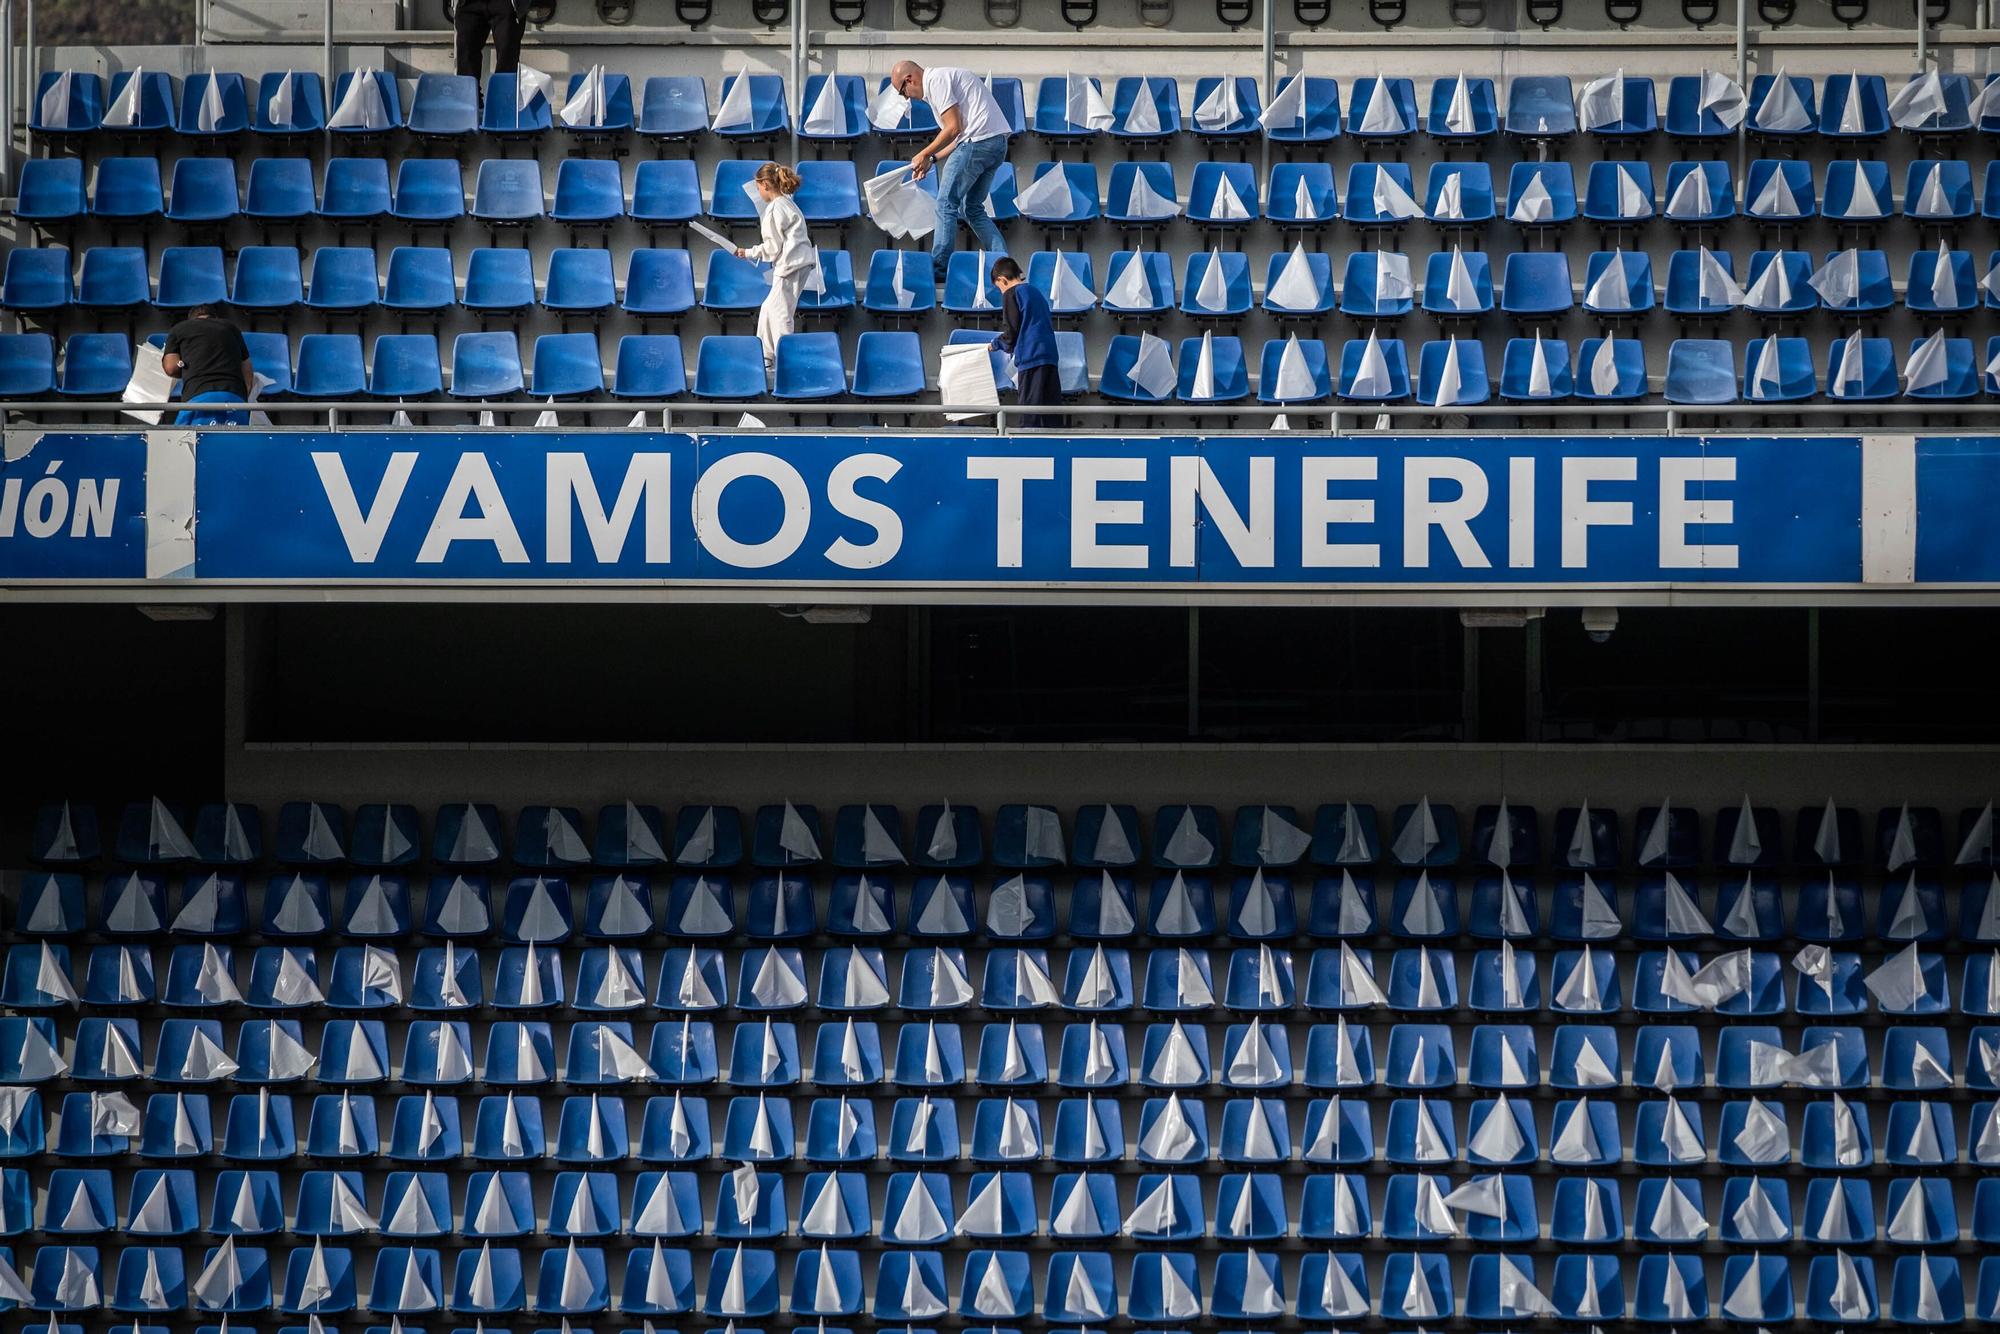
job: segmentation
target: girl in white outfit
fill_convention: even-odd
[[[758,170],[753,180],[766,203],[761,211],[761,244],[735,250],[738,257],[772,264],[770,292],[760,308],[757,327],[767,373],[774,370],[778,339],[793,331],[797,303],[817,261],[802,212],[791,197],[800,187],[800,178],[792,168],[769,161]]]

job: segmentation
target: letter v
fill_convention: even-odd
[[[362,564],[374,562],[418,458],[415,452],[393,453],[366,516],[362,515],[341,455],[331,452],[315,452],[311,456],[351,559]]]

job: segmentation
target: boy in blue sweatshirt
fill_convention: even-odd
[[[1013,356],[1017,401],[1020,406],[1050,406],[1060,404],[1062,396],[1058,358],[1049,303],[1043,294],[1025,282],[1020,265],[1004,256],[992,264],[991,281],[1003,295],[1003,327],[995,345]],[[1018,420],[1024,428],[1061,429],[1065,422],[1060,414],[1027,414]]]

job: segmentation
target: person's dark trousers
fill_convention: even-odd
[[[1062,399],[1060,368],[1054,364],[1016,371],[1017,404],[1023,407],[1060,405]],[[1065,424],[1063,416],[1058,414],[1026,414],[1017,419],[1019,426],[1030,429],[1062,429]]]
[[[457,74],[480,78],[482,52],[490,32],[494,45],[496,74],[517,71],[524,22],[513,0],[458,0],[455,16]]]

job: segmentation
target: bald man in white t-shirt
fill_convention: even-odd
[[[1005,254],[1005,242],[988,209],[987,200],[998,167],[1006,161],[1012,131],[1005,113],[982,78],[961,67],[937,67],[928,70],[907,59],[891,69],[890,85],[904,97],[928,103],[940,125],[938,135],[911,159],[915,179],[921,180],[937,162],[944,162],[938,185],[938,225],[931,250],[935,276],[942,283],[961,219],[970,227],[981,249],[993,256]]]

